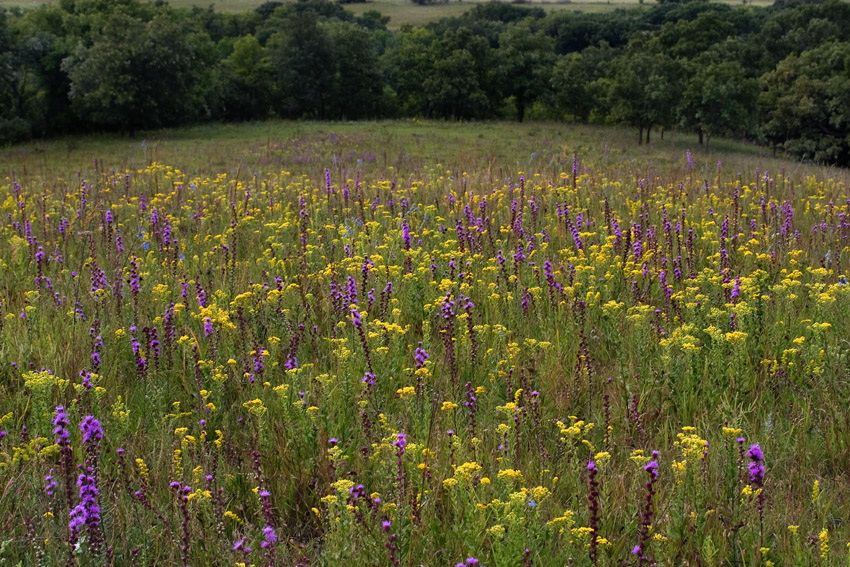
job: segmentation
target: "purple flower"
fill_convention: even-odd
[[[56,444],[61,446],[65,446],[69,444],[70,434],[67,428],[70,425],[64,406],[56,406],[56,413],[53,422],[54,427],[53,432],[57,437]]]
[[[397,440],[393,442],[393,446],[398,447],[403,452],[404,448],[407,444],[406,439],[406,434],[402,432],[396,433]]]
[[[264,548],[268,547],[275,542],[276,542],[278,538],[273,527],[267,524],[263,529],[263,533],[265,541],[262,542],[261,546]]]
[[[764,482],[764,477],[765,469],[763,461],[764,456],[759,444],[753,444],[747,452],[747,456],[752,460],[748,466],[748,470],[750,477],[750,482],[757,487],[762,487]]]
[[[80,428],[83,433],[83,443],[99,442],[103,437],[103,431],[100,422],[91,415],[87,415],[80,424]]]

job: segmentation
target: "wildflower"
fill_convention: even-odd
[[[819,534],[818,539],[820,543],[820,555],[821,559],[827,559],[829,552],[829,533],[827,528],[823,528]]]

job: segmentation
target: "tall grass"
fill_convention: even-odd
[[[848,344],[850,229],[847,173],[768,159],[747,146],[729,145],[736,153],[693,154],[676,134],[650,148],[631,147],[629,131],[549,126],[411,124],[271,124],[153,133],[143,141],[107,138],[58,141],[3,150],[0,242],[0,562],[27,565],[505,565],[839,565],[848,563]]]

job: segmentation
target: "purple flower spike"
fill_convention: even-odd
[[[100,422],[92,416],[88,414],[80,424],[80,428],[83,433],[83,443],[99,442],[103,437],[103,431]]]

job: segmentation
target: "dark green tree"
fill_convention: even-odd
[[[607,115],[606,101],[607,85],[604,80],[616,52],[605,43],[598,47],[590,47],[581,52],[560,57],[552,71],[552,105],[558,116],[572,116],[574,121],[588,122],[591,113]]]
[[[389,95],[402,116],[428,116],[428,105],[427,98],[423,85],[432,71],[431,45],[437,40],[436,34],[431,29],[407,27],[401,30],[392,40],[380,60],[387,79]]]
[[[767,141],[805,159],[832,164],[850,165],[850,42],[831,42],[814,49],[806,51],[799,55],[790,55],[773,70],[762,77],[762,92],[758,102],[763,114],[763,132]]]
[[[99,128],[118,129],[134,134],[137,129],[179,124],[202,117],[208,112],[203,88],[208,84],[204,75],[205,65],[197,45],[193,44],[190,31],[173,19],[164,15],[147,22],[115,11],[108,19],[102,32],[97,34],[91,46],[80,45],[73,55],[65,59],[62,66],[70,80],[69,96],[74,109],[80,118]]]
[[[241,120],[268,118],[275,103],[276,89],[274,68],[265,49],[254,36],[248,35],[235,40],[232,53],[223,61],[221,77],[222,85],[222,113],[225,118]]]
[[[383,105],[383,88],[384,84],[372,35],[369,30],[357,24],[346,22],[332,21],[324,24],[334,48],[336,68],[333,76],[332,99],[330,103],[335,117],[349,119],[374,118],[381,114]]]
[[[613,62],[609,95],[613,117],[639,129],[639,143],[643,142],[643,132],[646,131],[646,142],[650,142],[650,133],[653,126],[669,127],[675,122],[675,110],[680,100],[683,88],[683,70],[681,64],[662,52],[653,51],[647,44],[638,38],[625,53]]]
[[[757,113],[757,102],[759,90],[758,80],[748,76],[738,63],[731,61],[713,63],[697,62],[695,70],[688,82],[679,107],[683,125],[696,131],[699,137],[699,143],[708,149],[711,137],[715,135],[740,135],[754,130]]]
[[[289,14],[285,22],[284,31],[273,36],[269,41],[270,54],[277,73],[277,78],[282,97],[281,105],[284,115],[292,117],[310,116],[323,120],[328,114],[336,69],[333,42],[327,30],[319,24],[319,17],[313,12],[308,10]]]
[[[542,32],[533,30],[526,21],[510,27],[500,36],[498,49],[496,55],[497,64],[495,72],[498,83],[505,98],[510,98],[515,106],[517,120],[521,122],[524,120],[526,109],[536,101],[545,99],[551,85],[550,80],[555,60],[553,39]]]

